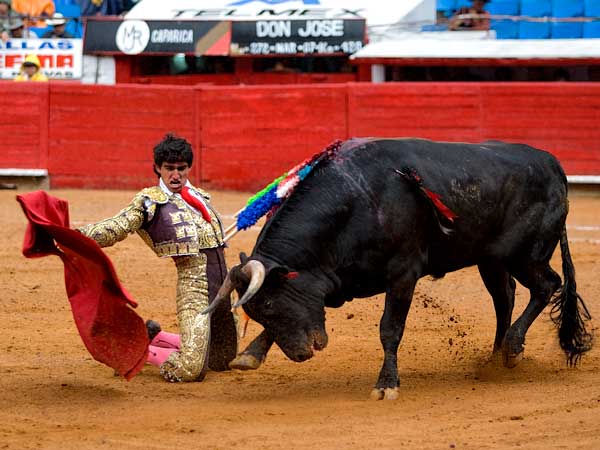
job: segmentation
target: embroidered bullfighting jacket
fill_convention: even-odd
[[[165,379],[172,382],[201,380],[207,371],[209,350],[217,370],[225,370],[229,361],[237,354],[237,337],[235,324],[229,308],[220,314],[220,321],[227,323],[216,327],[213,312],[213,334],[216,328],[227,336],[216,336],[220,346],[226,347],[214,351],[210,348],[211,330],[211,317],[200,313],[209,305],[209,287],[212,300],[226,273],[225,262],[223,257],[224,235],[220,218],[209,202],[209,193],[188,184],[189,188],[200,195],[209,213],[211,221],[207,221],[201,213],[184,201],[180,195],[171,193],[161,180],[160,186],[147,188],[137,193],[130,204],[113,217],[79,228],[80,232],[93,239],[102,247],[111,246],[124,239],[131,233],[137,232],[159,257],[172,257],[175,262],[178,276],[176,300],[177,314],[181,336],[181,349],[170,355],[159,369]]]

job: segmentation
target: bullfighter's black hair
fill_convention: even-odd
[[[191,168],[193,161],[193,152],[191,144],[185,139],[177,136],[172,133],[168,133],[154,148],[154,162],[156,166],[160,167],[163,162],[175,163],[178,162],[186,162]]]

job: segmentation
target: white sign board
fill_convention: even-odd
[[[467,39],[471,33],[475,38],[479,32],[461,31],[451,31],[436,33],[422,33],[418,35],[408,36],[401,40],[392,40],[369,44],[351,56],[351,59],[382,58],[413,58],[450,59],[454,58],[465,59],[525,59],[529,60],[544,59],[600,59],[600,39],[534,39],[530,40],[522,39],[517,40],[505,39]]]
[[[28,54],[36,54],[40,60],[43,72],[49,79],[80,79],[82,75],[82,39],[11,39],[6,42],[0,41],[0,79],[14,79],[19,72],[22,64]]]
[[[399,1],[381,0],[201,0],[140,0],[126,15],[126,19],[153,20],[166,20],[170,19],[187,20],[269,20],[278,19],[282,20],[305,19],[366,19],[367,26],[380,25],[387,25],[409,18],[409,20],[431,20],[435,18],[435,0],[403,0]],[[424,17],[415,17],[415,11],[419,11],[418,16]]]

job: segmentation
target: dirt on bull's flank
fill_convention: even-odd
[[[449,274],[441,280],[423,279],[418,284],[398,358],[401,379],[400,396],[396,401],[373,401],[368,398],[382,363],[379,325],[384,296],[355,300],[338,309],[327,309],[328,347],[306,363],[293,363],[276,346],[258,371],[210,373],[202,383],[170,384],[162,380],[156,368],[148,365],[130,382],[113,375],[113,371],[90,357],[77,333],[65,293],[62,262],[56,257],[27,260],[20,254],[26,221],[12,191],[0,191],[2,233],[0,237],[0,325],[0,450],[49,449],[324,449],[449,449],[600,449],[600,343],[584,356],[578,368],[568,369],[547,308],[528,331],[524,360],[512,370],[490,357],[496,325],[492,302],[475,268]],[[107,250],[123,283],[139,302],[138,315],[158,320],[167,331],[175,331],[175,268],[170,260],[157,258],[138,236],[133,236]],[[572,194],[568,231],[579,291],[595,319],[600,317],[600,200],[598,196]],[[50,193],[69,201],[73,227],[113,215],[130,201],[134,191],[85,191],[63,190]],[[229,222],[250,194],[213,192],[213,202]],[[255,228],[235,236],[227,250],[228,264],[236,264],[240,250],[250,253],[259,230]],[[528,302],[528,291],[518,286],[514,319]],[[240,347],[247,345],[262,329],[252,321]],[[552,260],[554,269],[561,274],[559,251]]]

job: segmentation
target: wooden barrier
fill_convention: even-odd
[[[346,87],[342,85],[314,86],[294,86],[283,87],[259,86],[197,89],[197,110],[199,111],[197,128],[201,130],[202,164],[202,177],[204,181],[218,187],[237,190],[257,190],[306,158],[326,147],[333,139],[346,137]]]
[[[349,86],[349,130],[351,136],[409,136],[451,141],[480,142],[489,139],[495,139],[528,144],[555,154],[560,159],[568,175],[600,175],[600,107],[600,84],[596,83],[391,83],[387,84],[354,84]]]
[[[0,132],[2,149],[0,153],[0,168],[41,169],[47,169],[48,162],[49,96],[49,85],[45,83],[14,83],[10,81],[0,83]]]
[[[50,101],[49,168],[52,187],[119,188],[132,188],[155,183],[156,178],[152,172],[152,147],[169,131],[175,132],[195,143],[193,91],[187,87],[126,85],[122,86],[50,85]]]
[[[553,152],[560,159],[568,175],[591,177],[571,179],[600,179],[600,83],[357,83],[320,85],[204,86],[134,85],[96,86],[67,83],[22,83],[0,82],[0,102],[3,112],[0,128],[4,145],[0,157],[0,169],[48,169],[51,187],[136,189],[156,182],[152,169],[152,148],[167,132],[172,131],[187,138],[194,145],[196,156],[192,176],[194,182],[215,188],[255,191],[334,140],[360,136],[419,137],[441,140],[479,142],[490,138],[525,143]]]

